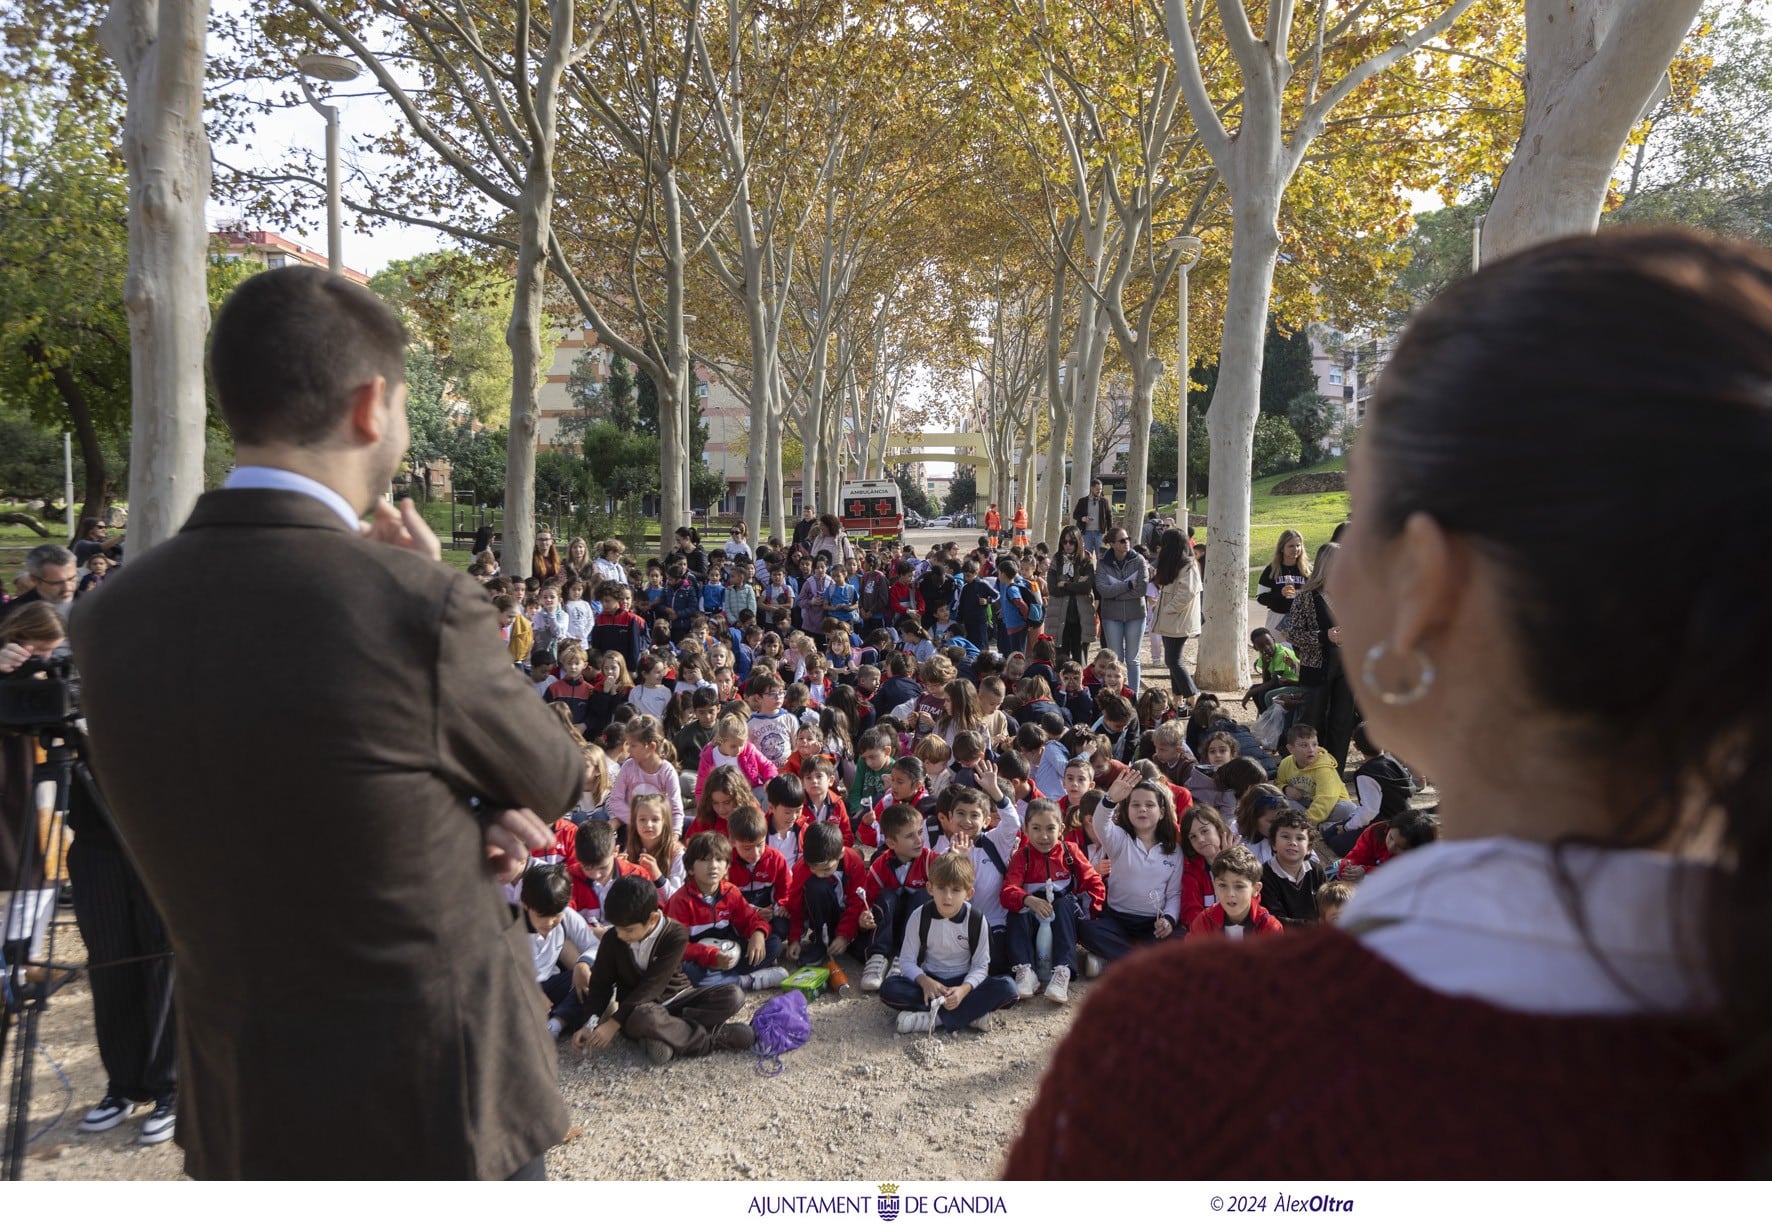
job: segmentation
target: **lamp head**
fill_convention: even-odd
[[[351,81],[360,75],[361,69],[354,60],[340,56],[318,53],[301,55],[296,61],[296,65],[303,75],[313,79],[339,83]]]

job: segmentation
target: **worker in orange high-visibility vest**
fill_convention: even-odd
[[[985,517],[985,523],[990,547],[994,550],[998,547],[1002,523],[996,503],[989,504]]]
[[[1020,548],[1028,548],[1028,518],[1024,507],[1018,504],[1015,508],[1013,515],[1012,523],[1014,530],[1014,546]]]

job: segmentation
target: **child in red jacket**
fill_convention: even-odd
[[[690,941],[684,953],[684,970],[695,986],[735,983],[747,991],[778,986],[787,973],[774,965],[782,950],[782,942],[772,936],[767,922],[727,878],[732,856],[732,844],[721,834],[705,832],[692,837],[684,854],[687,880],[667,901],[665,915],[686,927]],[[726,947],[712,941],[730,941]],[[735,945],[745,942],[742,951]]]
[[[887,592],[887,624],[894,624],[904,615],[914,615],[920,618],[925,610],[923,600],[912,579],[914,567],[911,562],[901,561],[895,571],[895,577]]]
[[[1364,830],[1348,853],[1337,865],[1336,878],[1355,884],[1368,872],[1399,854],[1439,839],[1438,818],[1425,812],[1409,811],[1389,821],[1374,822]]]
[[[1246,847],[1233,846],[1220,853],[1212,865],[1212,874],[1217,903],[1203,911],[1188,926],[1189,936],[1221,934],[1231,938],[1282,933],[1284,929],[1279,920],[1265,910],[1260,903],[1262,867]]]
[[[871,863],[865,879],[865,897],[868,909],[860,917],[860,927],[870,935],[861,987],[863,991],[879,990],[902,936],[904,926],[912,911],[929,901],[928,868],[933,856],[926,841],[924,817],[915,806],[895,801],[880,814],[880,832],[884,849]]]
[[[1183,928],[1191,927],[1193,920],[1218,901],[1214,888],[1214,866],[1221,853],[1232,845],[1233,840],[1228,826],[1216,809],[1196,804],[1181,816],[1180,829],[1181,846],[1184,861],[1181,888],[1179,925]]]
[[[603,901],[614,882],[625,875],[637,875],[650,882],[653,877],[643,868],[626,860],[617,853],[616,828],[606,820],[590,820],[578,828],[574,842],[573,857],[568,863],[567,871],[572,887],[571,908],[578,912],[599,940],[605,935],[609,924],[602,914]]]
[[[801,861],[794,869],[788,895],[789,927],[788,957],[802,964],[830,964],[859,940],[866,870],[858,853],[844,846],[838,829],[833,823],[815,823],[804,830]]]
[[[790,865],[780,851],[767,843],[769,823],[762,811],[753,805],[736,810],[732,816],[730,838],[734,851],[727,878],[768,924],[774,940],[784,943],[790,931],[786,901],[790,885]]]
[[[809,763],[801,776],[804,798],[802,826],[807,828],[816,823],[830,823],[838,829],[845,847],[853,847],[854,836],[844,801],[834,788],[836,769],[835,763],[827,759],[820,759]]]
[[[1007,950],[1019,998],[1030,999],[1039,989],[1036,961],[1036,942],[1040,926],[1050,919],[1052,972],[1045,993],[1052,1002],[1068,1003],[1068,985],[1076,970],[1076,925],[1099,911],[1105,901],[1105,883],[1079,848],[1064,838],[1064,822],[1057,805],[1048,799],[1030,801],[1023,827],[1025,843],[1009,855],[1000,897],[1007,914]]]

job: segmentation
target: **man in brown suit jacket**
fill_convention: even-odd
[[[533,1177],[567,1124],[523,929],[501,897],[492,869],[513,872],[526,852],[580,794],[583,759],[504,653],[492,607],[470,579],[439,564],[437,542],[411,507],[377,502],[407,446],[402,327],[370,292],[315,269],[293,267],[256,274],[234,292],[216,322],[210,363],[240,464],[224,489],[204,495],[179,535],[133,560],[80,606],[73,631],[96,772],[170,934],[175,956],[180,1082],[176,1135],[191,1175],[204,1178]]]

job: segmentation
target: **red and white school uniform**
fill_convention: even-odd
[[[791,870],[784,856],[772,846],[765,845],[755,864],[747,863],[735,852],[730,863],[727,880],[737,888],[748,902],[759,910],[785,903],[791,880]]]
[[[862,890],[867,869],[858,853],[851,849],[845,849],[833,875],[844,901],[844,908],[835,934],[854,944],[860,933],[859,921],[863,908]],[[787,902],[790,922],[789,942],[798,942],[804,938],[806,917],[804,894],[807,882],[813,878],[810,868],[803,860],[793,869]]]
[[[705,896],[693,882],[677,890],[665,905],[664,914],[686,927],[690,941],[685,951],[685,959],[709,969],[715,969],[720,951],[704,940],[729,939],[742,942],[754,933],[767,933],[768,924],[730,880],[723,880],[715,897]]]
[[[1105,902],[1106,888],[1102,877],[1089,863],[1083,850],[1063,839],[1050,853],[1042,853],[1024,841],[1010,857],[1000,894],[1002,906],[1009,912],[1021,912],[1027,898],[1038,886],[1050,883],[1053,895],[1075,894],[1083,898],[1091,915],[1099,913]]]

